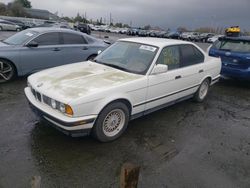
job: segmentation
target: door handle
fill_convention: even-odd
[[[202,69],[198,71],[200,72],[198,73],[201,73],[205,71]]]
[[[179,75],[174,78],[176,79],[180,79],[181,77],[181,75]]]
[[[88,47],[83,47],[82,50],[88,50]]]
[[[62,50],[58,48],[54,48],[53,51],[60,51]]]

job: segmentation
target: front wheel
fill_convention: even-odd
[[[15,75],[16,77],[16,72],[15,68],[9,61],[3,60],[0,59],[0,83],[8,82],[9,81],[13,79],[14,79]]]
[[[102,142],[107,142],[112,141],[120,137],[126,129],[128,124],[129,118],[129,110],[127,106],[124,103],[120,102],[114,102],[105,107],[101,112],[98,117],[96,121],[92,132],[94,137],[98,140]]]
[[[209,89],[210,83],[209,79],[205,79],[201,84],[198,90],[197,91],[194,96],[194,100],[197,102],[201,102],[204,101],[204,100],[206,97],[208,93]]]

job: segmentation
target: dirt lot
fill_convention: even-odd
[[[131,122],[127,131],[120,139],[112,143],[102,144],[89,137],[81,138],[70,138],[53,129],[44,122],[39,123],[29,108],[23,90],[26,85],[26,78],[21,78],[10,83],[0,85],[0,105],[1,109],[0,116],[0,187],[6,188],[13,187],[29,187],[31,176],[38,175],[42,177],[42,187],[118,187],[119,181],[120,168],[124,162],[132,162],[141,166],[141,171],[139,183],[139,187],[191,188],[195,187],[214,188],[233,188],[237,187],[246,188],[250,187],[250,84],[246,82],[229,80],[220,82],[211,88],[208,97],[204,103],[198,104],[189,100]],[[0,38],[4,36],[0,32]]]

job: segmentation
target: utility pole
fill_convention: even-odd
[[[112,16],[110,12],[110,26],[112,22]]]

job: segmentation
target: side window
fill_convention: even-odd
[[[163,64],[168,65],[168,69],[171,70],[176,69],[180,67],[180,58],[179,47],[177,46],[168,46],[170,47],[165,47],[162,51],[157,61],[157,64]]]
[[[86,40],[84,39],[82,35],[75,34],[69,33],[63,33],[64,44],[87,44]]]
[[[192,45],[186,44],[188,45],[182,45],[180,46],[182,57],[181,63],[181,67],[185,67],[188,66],[193,65],[204,62],[204,58],[205,58],[203,54],[198,49]]]
[[[211,48],[214,49],[219,49],[221,45],[221,42],[218,40],[214,42]]]
[[[53,32],[55,33],[49,33],[43,34],[34,39],[33,41],[37,42],[39,46],[50,45],[59,45],[60,43],[59,37],[59,33]]]

